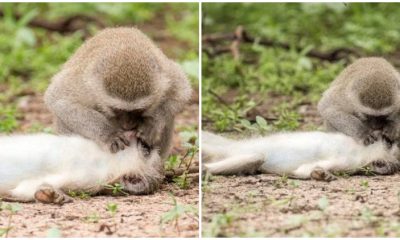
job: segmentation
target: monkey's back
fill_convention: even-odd
[[[154,80],[162,79],[157,75],[160,75],[164,62],[169,61],[166,57],[150,39],[138,29],[134,28],[120,27],[122,28],[109,28],[101,31],[84,43],[64,65],[63,70],[72,71],[83,77],[79,80],[86,81],[85,79],[95,76],[96,80],[101,81],[102,86],[109,95],[128,101],[132,101],[150,94],[154,91]]]
[[[400,76],[396,69],[388,62],[385,59],[376,57],[371,57],[367,58],[361,58],[345,68],[332,82],[327,90],[323,94],[321,99],[318,104],[318,109],[324,118],[324,111],[331,108],[337,108],[343,111],[350,113],[354,112],[354,105],[359,106],[359,102],[365,106],[378,110],[389,107],[394,103],[396,96],[395,96],[400,86]]]

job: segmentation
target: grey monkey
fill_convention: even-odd
[[[179,65],[165,56],[161,51],[149,38],[136,28],[122,27],[118,28],[109,28],[101,31],[82,45],[70,58],[53,78],[45,94],[45,102],[48,107],[55,117],[56,131],[61,134],[79,134],[100,144],[106,144],[113,153],[128,147],[129,141],[123,136],[125,131],[135,129],[138,137],[144,144],[152,148],[159,148],[162,160],[168,156],[173,132],[175,115],[181,111],[190,98],[192,92],[190,84],[185,74]]]
[[[374,143],[380,136],[390,143],[398,142],[400,135],[400,75],[394,67],[383,58],[373,57],[362,58],[345,68],[331,84],[329,88],[325,91],[318,105],[318,110],[322,117],[327,130],[332,131],[338,131],[350,136],[361,141],[366,145]]]

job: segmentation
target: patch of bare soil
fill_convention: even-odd
[[[310,180],[293,180],[271,175],[264,174],[251,176],[212,177],[212,181],[204,187],[203,200],[203,235],[229,236],[300,237],[304,236],[327,237],[374,237],[379,236],[400,237],[400,204],[399,200],[400,188],[399,184],[400,174],[389,176],[354,176],[347,178],[342,177],[335,181],[329,183]]]
[[[8,237],[44,237],[54,234],[54,229],[64,237],[188,237],[197,237],[199,223],[197,217],[192,214],[180,214],[177,221],[168,221],[162,224],[160,220],[174,209],[173,195],[178,205],[190,205],[196,209],[198,208],[199,180],[199,174],[190,174],[191,183],[189,189],[181,189],[171,182],[165,182],[157,192],[151,195],[118,197],[114,196],[101,196],[91,197],[85,200],[76,198],[73,203],[69,203],[62,206],[52,205],[47,205],[39,203],[18,204],[23,208],[10,218],[9,210],[0,211],[0,229],[11,226]],[[44,106],[42,96],[36,94],[22,98],[19,104],[19,108],[22,113],[20,120],[21,126],[18,132],[26,132],[36,121],[47,127],[51,127],[51,115]],[[183,113],[178,116],[176,123],[176,128],[198,126],[198,105],[197,96],[193,96],[193,100]],[[174,139],[174,153],[184,154],[177,130]],[[116,204],[117,208],[115,213],[106,209],[109,204]],[[194,165],[198,165],[198,158],[195,158]]]

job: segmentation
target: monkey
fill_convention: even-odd
[[[377,140],[379,133],[388,139],[387,140],[392,142],[399,139],[400,135],[400,76],[396,69],[388,62],[384,58],[370,57],[359,59],[344,69],[323,94],[318,104],[318,111],[322,117],[327,130],[332,131],[338,131],[362,141],[366,144],[370,144]]]
[[[338,131],[350,136],[362,142],[367,145],[372,143],[383,137],[387,142],[392,143],[400,140],[400,76],[397,70],[388,62],[385,59],[376,57],[360,58],[347,67],[340,73],[323,94],[318,104],[318,109],[327,131]]]
[[[156,188],[156,184],[160,183],[163,178],[158,171],[160,159],[159,151],[154,149],[149,152],[142,145],[133,131],[125,131],[123,137],[129,141],[130,146],[114,154],[109,152],[107,148],[102,147],[93,141],[78,135],[56,135],[44,133],[20,135],[0,136],[0,199],[7,201],[30,202],[36,201],[44,203],[62,204],[73,201],[71,197],[66,194],[70,191],[83,191],[93,194],[103,191],[106,185],[120,183],[124,192],[137,195],[152,193]]]
[[[136,28],[126,27],[104,29],[80,46],[52,79],[44,95],[45,103],[54,116],[56,133],[67,135],[77,134],[93,140],[99,144],[108,146],[111,152],[115,153],[129,146],[129,142],[124,136],[124,130],[134,130],[137,134],[138,138],[149,147],[159,149],[161,158],[164,160],[169,154],[173,132],[175,116],[181,111],[190,98],[192,91],[189,80],[181,67],[175,62],[167,58],[159,48],[146,35]],[[120,119],[128,119],[132,117],[123,127]]]
[[[311,131],[303,132],[277,133],[264,137],[235,140],[222,137],[209,132],[202,132],[202,152],[204,170],[215,175],[231,175],[263,173],[271,173],[299,179],[312,179],[324,181],[331,181],[336,179],[332,172],[345,172],[349,174],[357,174],[363,167],[367,167],[375,174],[389,174],[400,165],[398,158],[400,152],[398,145],[389,145],[382,138],[367,146],[351,137],[339,132],[331,132]]]

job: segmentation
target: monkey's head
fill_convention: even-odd
[[[347,104],[353,104],[354,106],[355,115],[364,122],[368,124],[373,130],[381,129],[396,117],[400,110],[400,85],[399,87],[400,78],[397,73],[378,70],[368,70],[369,72],[365,75],[354,80],[347,90],[347,95],[351,101]]]
[[[113,109],[114,115],[114,120],[116,125],[120,128],[125,131],[136,130],[143,120],[143,116],[142,116],[144,111],[139,109],[137,110],[131,111],[127,111],[119,109]]]

